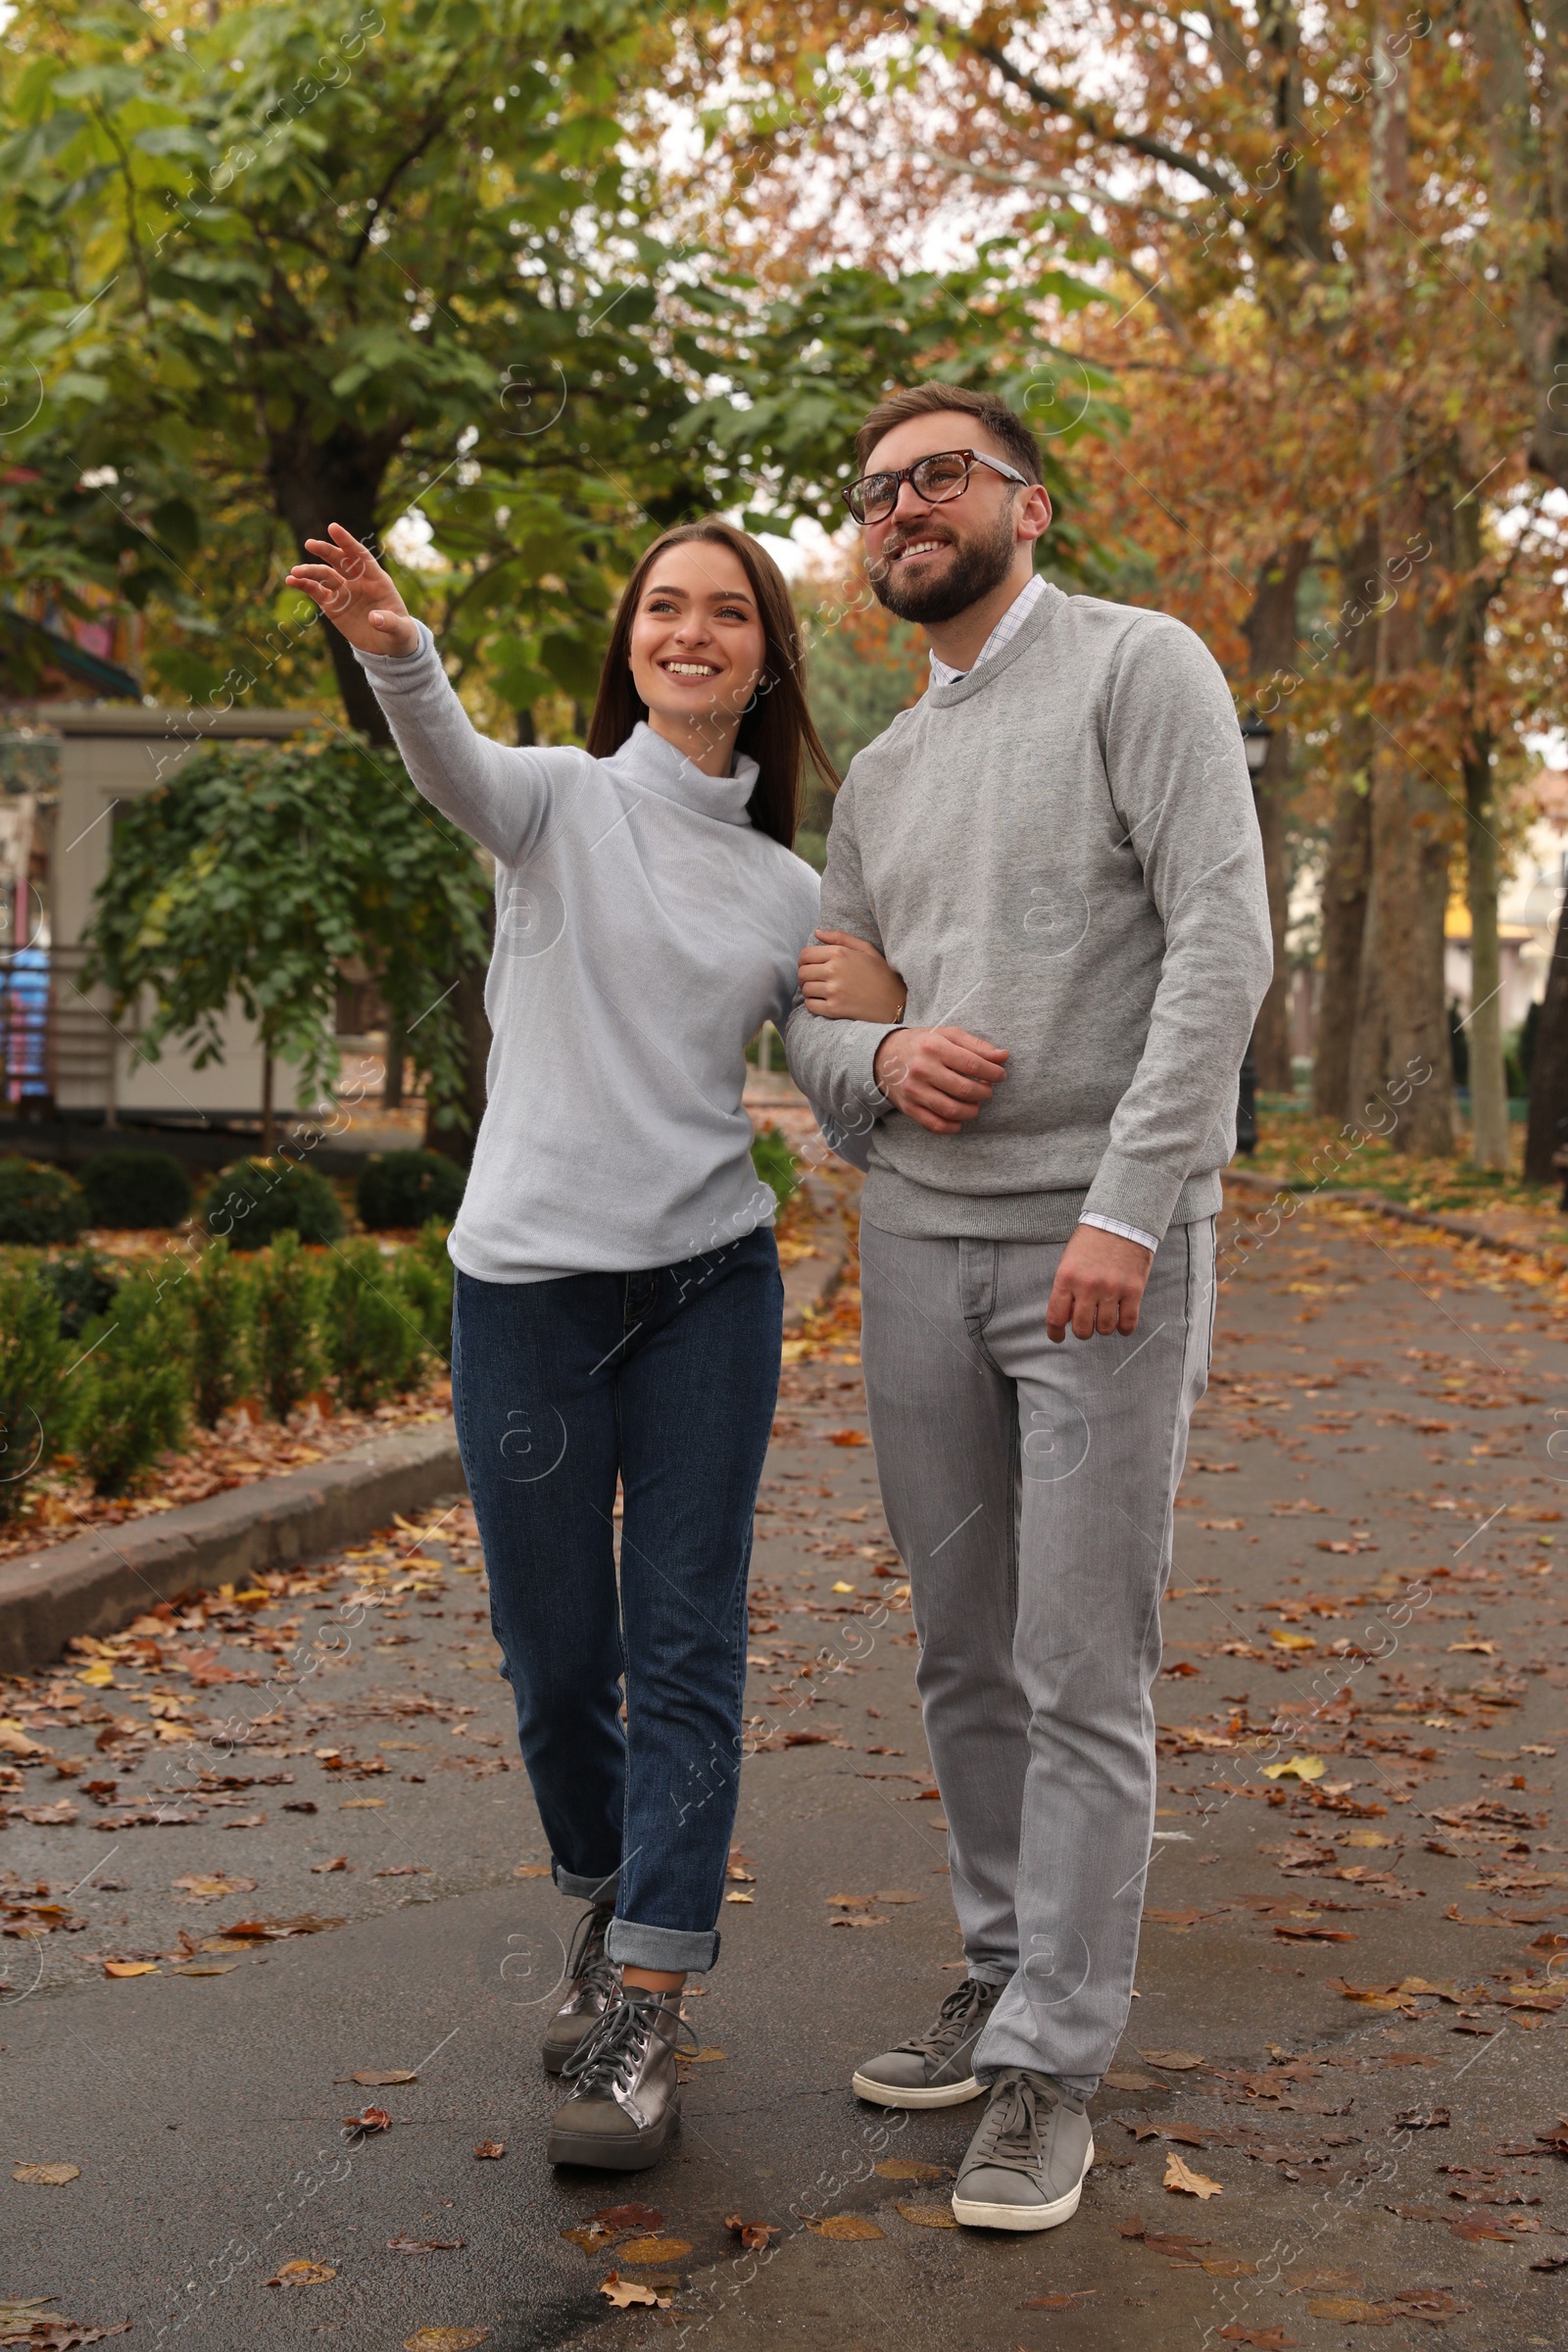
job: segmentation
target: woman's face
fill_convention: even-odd
[[[660,731],[701,732],[705,721],[731,738],[762,675],[766,651],[763,627],[744,565],[729,546],[706,540],[678,543],[660,556],[650,572],[631,625],[630,662],[635,685],[653,719],[665,722]]]

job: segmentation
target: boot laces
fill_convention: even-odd
[[[942,2057],[957,2045],[974,2022],[993,1988],[978,1980],[967,1979],[943,2000],[933,2027],[897,2046],[901,2051],[925,2057]]]
[[[612,1913],[609,1907],[596,1906],[584,1913],[579,1921],[565,1966],[565,1979],[575,1983],[580,1991],[602,1995],[609,2006],[619,1989],[618,1972],[606,1951],[606,1937]]]
[[[676,2049],[683,2034],[696,2050],[698,2039],[677,2013],[663,2006],[666,1997],[648,1988],[620,1986],[618,2002],[607,2012],[600,2026],[564,2063],[563,2074],[574,2079],[579,2095],[628,2093],[656,2039],[668,2049]]]

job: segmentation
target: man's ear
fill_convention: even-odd
[[[1046,533],[1053,519],[1053,510],[1049,494],[1043,484],[1032,484],[1029,488],[1021,505],[1017,523],[1017,535],[1020,540],[1032,543]]]

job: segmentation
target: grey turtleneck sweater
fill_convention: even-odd
[[[498,745],[475,732],[422,625],[419,650],[406,658],[360,655],[416,787],[496,859],[496,941],[484,999],[493,1033],[484,1116],[450,1252],[463,1272],[492,1282],[527,1282],[586,1271],[635,1271],[685,1260],[772,1221],[775,1198],[752,1169],[752,1124],[742,1102],[746,1044],[766,1019],[783,1024],[796,990],[796,961],[817,919],[818,878],[800,858],[752,826],[746,809],[759,769],[742,756],[731,777],[708,777],[644,723],[609,760],[571,747],[528,750]]]
[[[820,919],[874,943],[906,982],[909,1026],[958,1026],[1009,1051],[1007,1074],[976,1120],[955,1136],[933,1135],[885,1102],[871,1072],[883,1026],[813,1017],[798,997],[786,1038],[791,1070],[810,1101],[870,1134],[864,1216],[891,1233],[1064,1241],[1085,1212],[1162,1238],[1169,1225],[1212,1214],[1221,1203],[1218,1173],[1234,1152],[1238,1071],[1273,960],[1260,842],[1235,708],[1220,668],[1192,630],[1163,614],[1064,594],[1049,583],[1013,635],[966,675],[936,684],[854,760],[834,808]]]

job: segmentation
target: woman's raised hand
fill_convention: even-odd
[[[286,583],[307,593],[351,645],[365,653],[399,656],[411,655],[419,644],[418,630],[391,577],[368,551],[342,526],[332,522],[327,540],[307,539],[305,545],[317,563],[295,564]]]
[[[904,981],[874,947],[851,933],[818,929],[799,958],[799,978],[808,1010],[820,1017],[894,1022],[902,1017],[906,994]]]

